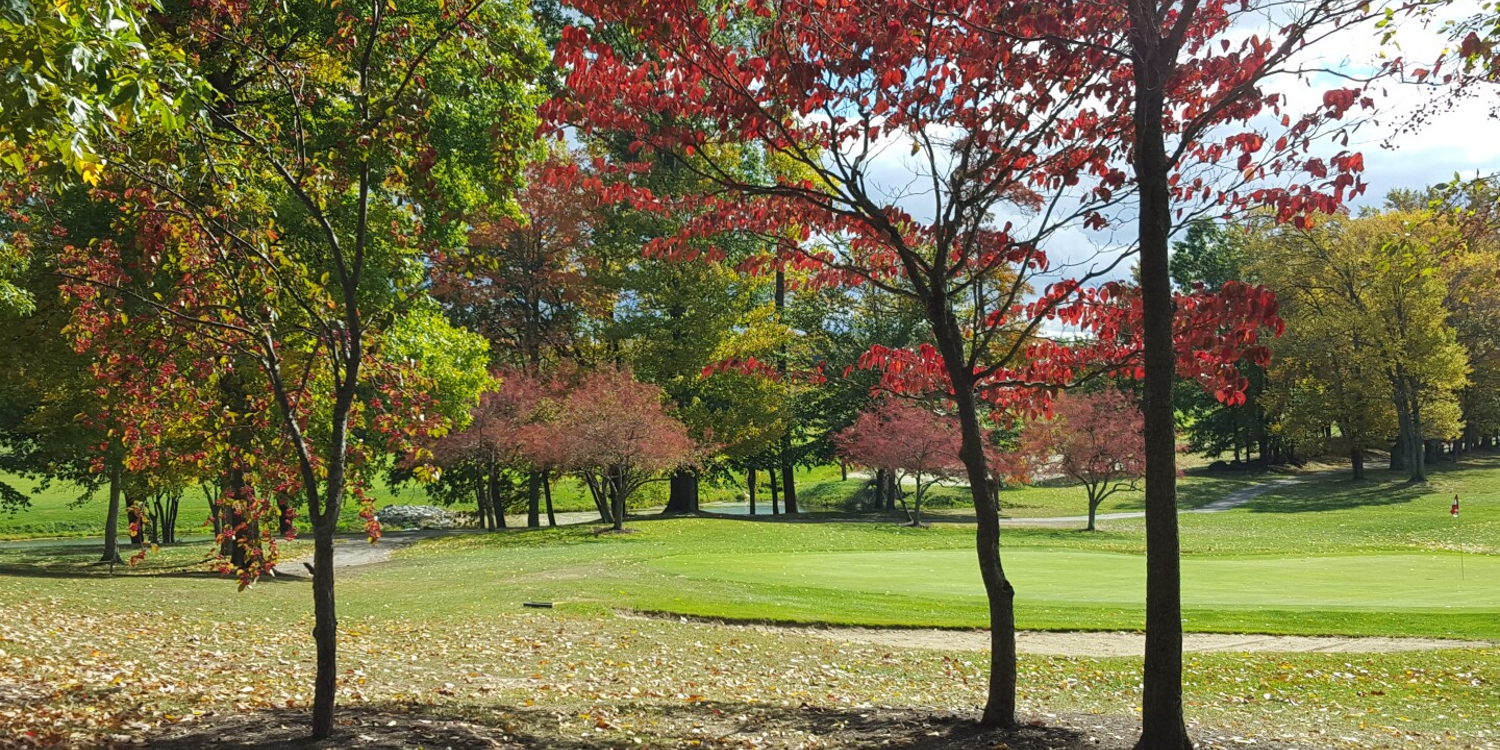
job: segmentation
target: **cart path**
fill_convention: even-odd
[[[1281,488],[1337,473],[1329,471],[1271,480],[1236,490],[1219,499],[1195,509],[1183,510],[1179,513],[1217,513],[1235,509],[1245,505],[1259,497]],[[1028,518],[1001,518],[1002,525],[1025,526],[1065,526],[1088,522],[1087,515],[1075,516]],[[1096,514],[1096,521],[1144,518],[1144,511]]]

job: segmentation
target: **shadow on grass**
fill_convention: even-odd
[[[707,702],[684,705],[629,704],[621,707],[590,706],[547,709],[458,703],[437,706],[390,704],[340,709],[333,738],[312,742],[306,709],[210,715],[193,722],[159,728],[140,738],[150,747],[166,750],[197,750],[206,746],[231,750],[295,750],[299,748],[354,748],[358,750],[393,750],[417,747],[436,747],[464,750],[483,748],[546,748],[560,750],[601,750],[632,746],[725,748],[804,747],[814,737],[820,747],[861,748],[916,747],[937,750],[976,750],[1003,747],[1013,750],[1066,750],[1128,748],[1136,730],[1135,720],[1125,717],[1068,717],[1081,727],[1026,725],[1010,730],[984,729],[967,716],[952,713],[898,709],[839,709],[804,706],[792,707]]]
[[[127,564],[109,565],[99,563],[84,566],[60,565],[56,566],[0,564],[0,577],[93,580],[113,578],[196,579],[230,580],[232,578],[214,571],[171,569],[159,570],[132,568]],[[309,578],[289,575],[274,576],[266,575],[258,580],[257,585],[300,582],[305,583],[311,582]]]
[[[1245,506],[1251,513],[1308,513],[1405,504],[1416,500],[1432,492],[1432,488],[1426,484],[1384,479],[1368,479],[1356,482],[1347,478],[1339,480],[1319,481],[1271,492],[1256,498]]]

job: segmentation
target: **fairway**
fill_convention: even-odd
[[[1470,556],[1461,562],[1457,554],[1393,553],[1284,557],[1271,556],[1190,558],[1183,560],[1183,601],[1185,607],[1351,609],[1364,611],[1453,609],[1474,611],[1500,609],[1500,557]],[[671,556],[655,561],[659,570],[695,579],[817,588],[877,595],[962,598],[983,602],[984,594],[971,550],[951,550]],[[1074,604],[1138,606],[1144,594],[1145,566],[1142,555],[1061,549],[1023,548],[1005,551],[1006,574],[1016,583],[1018,603]]]

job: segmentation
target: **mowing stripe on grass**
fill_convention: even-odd
[[[1433,553],[1189,558],[1183,560],[1184,607],[1310,609],[1500,611],[1500,557],[1470,555],[1465,561],[1462,580],[1458,555]],[[983,598],[983,592],[972,552],[965,550],[922,550],[914,551],[694,555],[664,557],[651,563],[661,571],[698,579],[921,597]],[[1013,548],[1005,554],[1006,571],[1016,584],[1019,600],[1039,603],[1138,606],[1144,595],[1144,558],[1139,555],[1063,549]]]

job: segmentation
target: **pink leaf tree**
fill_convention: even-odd
[[[554,396],[555,383],[549,378],[520,370],[494,372],[498,387],[481,395],[479,403],[470,411],[471,422],[465,429],[445,435],[433,442],[430,449],[434,460],[449,475],[458,478],[446,481],[467,493],[472,489],[478,507],[481,525],[490,530],[506,528],[503,472],[532,468],[535,443],[547,443],[547,438],[535,423],[547,400]]]
[[[629,370],[610,368],[587,373],[580,378],[563,403],[550,434],[556,442],[558,465],[578,475],[587,484],[605,522],[611,523],[615,531],[623,530],[626,503],[629,497],[648,482],[664,480],[670,471],[691,464],[700,448],[689,436],[684,425],[669,413],[663,403],[664,393],[658,386],[638,382]]]
[[[1076,480],[1084,486],[1088,499],[1088,531],[1096,530],[1096,512],[1102,502],[1117,491],[1137,489],[1145,471],[1145,444],[1142,413],[1130,395],[1111,387],[1094,393],[1065,393],[1054,401],[1053,419],[1032,421],[1022,433],[1021,454],[1026,460],[1027,474],[1060,473]]]
[[[927,490],[935,483],[962,475],[965,467],[960,455],[962,437],[957,421],[915,403],[895,398],[885,398],[861,413],[852,425],[834,438],[840,453],[848,461],[877,470],[885,470],[896,477],[897,496],[907,514],[910,527],[921,527],[922,504]],[[914,484],[913,505],[908,508],[902,487],[909,478]]]

